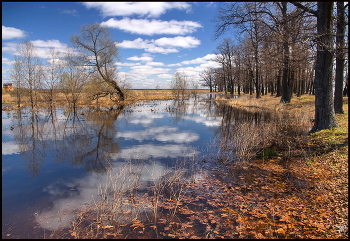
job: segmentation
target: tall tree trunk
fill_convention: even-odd
[[[349,97],[347,96],[349,96],[348,93],[348,80],[345,84],[345,86],[343,92],[343,96]]]
[[[335,114],[336,113],[344,114],[343,105],[343,92],[344,70],[345,55],[344,50],[345,52],[344,45],[344,39],[346,22],[345,21],[345,13],[344,2],[337,2],[337,24],[336,47],[336,65],[335,82],[334,105]]]
[[[281,92],[282,92],[281,87],[281,76],[282,78],[281,74],[281,70],[278,70],[277,76],[276,87],[276,97],[280,97],[282,95]]]
[[[315,89],[315,122],[310,132],[313,133],[325,129],[330,129],[334,127],[338,127],[335,117],[334,108],[332,85],[333,50],[332,27],[332,20],[333,2],[317,2],[318,9],[317,12],[317,32],[318,36],[317,49],[317,57],[315,69],[315,77],[314,81]]]
[[[283,103],[290,103],[291,99],[291,94],[292,90],[290,84],[290,77],[289,79],[290,71],[290,57],[289,40],[288,36],[284,36],[283,45],[283,70],[282,75],[283,73],[282,80],[282,94],[280,102]],[[281,2],[282,6],[283,6],[282,11],[282,17],[284,24],[285,33],[288,35],[289,29],[288,31],[286,24],[287,26],[287,2]]]
[[[256,58],[256,62],[255,77],[255,86],[256,94],[256,98],[261,98],[261,92],[259,88],[259,70],[258,61]]]

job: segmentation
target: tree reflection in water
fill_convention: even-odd
[[[183,116],[186,112],[187,108],[186,100],[185,98],[182,98],[178,99],[174,99],[170,105],[168,106],[167,107],[167,111],[172,115],[174,119],[174,123],[178,123],[182,118]]]
[[[222,122],[219,128],[217,129],[216,144],[220,150],[218,153],[217,159],[224,163],[241,162],[245,162],[254,157],[255,153],[260,146],[265,146],[269,141],[269,137],[273,130],[270,128],[276,125],[264,125],[274,120],[274,112],[268,111],[259,108],[245,109],[223,104],[218,104],[216,108],[217,115],[222,116]]]
[[[14,129],[14,138],[19,144],[20,150],[20,154],[26,162],[26,170],[33,179],[40,173],[40,169],[46,158],[51,158],[56,162],[69,162],[74,166],[83,166],[87,172],[105,173],[111,167],[111,163],[107,156],[110,153],[115,153],[119,151],[119,146],[115,137],[117,132],[116,128],[114,124],[124,108],[123,104],[114,108],[102,110],[101,108],[89,107],[78,109],[65,108],[62,113],[54,108],[36,110],[26,109],[18,110],[14,117],[14,121],[17,128]]]
[[[26,159],[26,169],[29,175],[33,178],[39,174],[41,166],[44,160],[45,156],[44,149],[45,151],[45,144],[42,137],[43,135],[43,128],[39,124],[39,117],[35,111],[30,111],[22,113],[22,110],[18,109],[16,113],[15,117],[18,121],[17,126],[15,129],[14,139],[18,142],[20,154],[25,161]],[[23,115],[27,116],[28,113],[30,116],[29,121],[25,122]]]
[[[107,156],[111,153],[117,153],[119,150],[119,146],[115,139],[117,131],[114,124],[118,117],[122,112],[124,108],[124,105],[120,105],[116,108],[104,110],[93,108],[89,108],[86,112],[86,121],[88,121],[90,127],[94,138],[85,138],[84,141],[80,142],[81,146],[80,148],[81,152],[74,159],[73,163],[76,165],[80,165],[84,166],[87,171],[93,171],[101,174],[107,171],[111,167],[111,163]]]

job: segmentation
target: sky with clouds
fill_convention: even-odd
[[[9,82],[9,74],[13,65],[13,60],[18,51],[16,46],[26,38],[32,41],[37,50],[37,54],[45,64],[49,54],[49,48],[55,48],[64,53],[68,47],[72,47],[69,38],[75,34],[79,34],[82,25],[98,23],[109,27],[112,39],[116,42],[119,49],[119,61],[115,63],[118,68],[121,77],[127,76],[134,89],[162,87],[167,89],[175,71],[182,71],[196,82],[200,79],[199,75],[206,67],[217,67],[218,65],[214,60],[214,51],[226,36],[222,36],[216,40],[213,39],[215,27],[214,19],[217,12],[218,2],[84,2],[2,2],[2,83]]]

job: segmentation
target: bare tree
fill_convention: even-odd
[[[132,84],[130,80],[129,75],[126,73],[125,72],[122,78],[119,78],[119,82],[118,80],[119,86],[122,88],[120,89],[127,90],[132,89]]]
[[[314,83],[315,87],[315,122],[310,132],[313,133],[325,129],[330,129],[334,127],[338,127],[338,124],[335,118],[332,82],[333,64],[334,55],[332,29],[332,22],[333,2],[317,2],[317,10],[312,9],[298,2],[291,2],[296,6],[312,14],[317,17],[317,36],[316,40],[317,46],[317,52]]]
[[[171,83],[171,88],[176,96],[178,97],[182,94],[182,98],[185,94],[186,89],[187,90],[189,85],[189,81],[188,78],[184,72],[180,72],[178,71],[174,73],[172,82]]]
[[[88,77],[87,69],[83,66],[76,66],[75,56],[72,51],[68,49],[64,59],[66,64],[65,64],[63,73],[60,79],[60,87],[63,92],[64,93],[69,104],[73,104],[74,110],[78,101],[81,96],[82,91],[86,84]]]
[[[243,46],[241,45],[237,45],[233,46],[233,57],[234,55],[233,62],[234,67],[233,74],[237,87],[237,94],[240,95],[241,91],[242,83],[243,83],[242,79],[244,75],[243,74]]]
[[[96,100],[96,104],[98,105],[99,101],[100,98],[105,96],[109,94],[103,95],[101,95],[102,91],[104,93],[108,93],[114,90],[113,89],[113,88],[105,82],[100,80],[102,79],[98,73],[90,73],[88,77],[89,77],[84,85],[84,89],[83,90],[91,99],[92,100]]]
[[[198,92],[199,86],[199,84],[192,79],[190,81],[191,93],[192,97],[194,97],[196,101]]]
[[[37,56],[36,51],[34,45],[30,41],[26,39],[21,45],[20,43],[19,52],[19,57],[14,61],[18,62],[15,64],[16,68],[22,73],[16,77],[23,78],[23,80],[19,80],[22,86],[28,89],[30,98],[31,107],[34,108],[37,102],[37,91],[40,87],[41,82],[43,74],[40,60]]]
[[[264,27],[262,23],[263,15],[261,11],[259,11],[262,3],[256,2],[243,2],[241,3],[225,3],[224,7],[219,8],[219,12],[215,22],[219,23],[216,26],[215,38],[217,38],[229,29],[233,27],[238,27],[241,31],[241,33],[245,32],[249,38],[252,49],[254,64],[255,84],[256,98],[261,98],[260,73],[260,60],[261,62],[260,52],[261,46],[264,40],[265,31]]]
[[[17,101],[17,106],[20,107],[21,105],[21,101],[23,93],[24,87],[24,78],[23,65],[22,61],[19,56],[14,56],[14,61],[15,59],[13,70],[11,74],[11,78],[14,82],[15,86],[15,90]]]
[[[48,98],[51,105],[51,107],[55,100],[54,97],[54,93],[57,88],[60,79],[63,72],[63,63],[61,57],[62,57],[60,52],[52,48],[49,52],[50,56],[47,60],[46,73],[46,87],[47,87],[49,91]]]
[[[281,102],[287,103],[291,101],[293,86],[293,72],[291,72],[291,47],[304,36],[304,30],[310,26],[304,23],[304,11],[294,7],[292,8],[288,7],[288,2],[244,2],[240,3],[226,3],[220,8],[216,21],[217,23],[215,37],[219,36],[231,28],[237,28],[248,34],[248,38],[251,42],[254,63],[255,87],[257,98],[266,91],[266,84],[265,76],[262,72],[261,59],[262,45],[267,41],[274,42],[275,45],[281,45],[277,49],[282,53],[281,88]]]
[[[215,80],[214,84],[215,90],[216,88],[218,92],[223,92],[227,93],[227,85],[224,70],[222,68],[218,68],[214,70],[215,76],[214,80]]]
[[[118,57],[118,50],[115,43],[111,38],[108,28],[100,25],[101,24],[93,24],[91,25],[86,25],[82,26],[80,36],[71,36],[71,41],[76,48],[81,51],[82,54],[81,57],[77,63],[79,65],[86,66],[92,68],[92,72],[96,72],[101,76],[101,81],[105,82],[111,86],[114,90],[114,92],[101,92],[98,94],[105,96],[109,94],[112,99],[117,100],[114,96],[116,93],[121,101],[125,99],[123,91],[120,87],[117,82],[117,70],[115,64],[116,60]]]
[[[232,94],[234,93],[234,87],[233,66],[233,57],[234,59],[233,52],[233,46],[234,48],[233,42],[231,38],[225,38],[221,44],[217,47],[218,53],[216,53],[216,61],[222,65],[223,74],[224,82],[226,86],[225,90],[229,91],[231,95]]]
[[[200,77],[202,81],[204,81],[205,82],[201,85],[209,87],[210,92],[213,92],[213,90],[215,79],[215,70],[213,68],[209,67],[208,68],[204,70],[204,71],[200,73]]]
[[[254,77],[253,56],[250,45],[250,41],[249,40],[245,38],[241,43],[242,49],[242,65],[243,76],[242,76],[244,84],[243,85],[243,89],[244,93],[248,93],[253,96],[254,90]]]

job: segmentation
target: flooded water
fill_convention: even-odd
[[[200,159],[208,155],[208,147],[215,137],[215,133],[222,127],[223,120],[229,118],[221,113],[230,111],[218,109],[214,102],[190,99],[181,101],[160,101],[140,102],[127,106],[119,106],[112,109],[92,107],[78,108],[74,114],[67,107],[60,107],[53,109],[41,109],[36,112],[27,109],[8,111],[2,111],[2,238],[45,238],[45,233],[69,226],[74,218],[75,211],[81,206],[91,203],[98,194],[98,188],[107,180],[107,172],[111,170],[118,171],[127,160],[143,160],[145,166],[139,181],[146,183],[157,178],[156,174],[174,165],[180,160],[187,159],[191,160]]]

